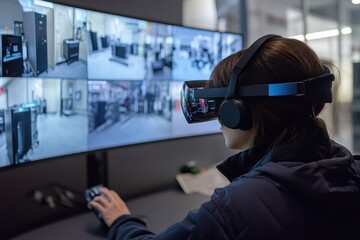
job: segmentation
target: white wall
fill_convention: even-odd
[[[4,93],[0,94],[0,109],[7,109],[7,99],[5,91]]]
[[[81,80],[78,80],[74,81],[74,98],[76,91],[81,91],[81,98],[80,100],[76,100],[74,99],[74,110],[78,113],[88,114],[87,113],[88,100],[87,91],[87,81]]]
[[[106,15],[95,12],[88,12],[88,17],[87,19],[89,23],[88,29],[92,31],[97,32],[97,36],[104,36],[106,32]]]
[[[56,63],[55,59],[55,55],[54,51],[55,45],[54,46],[55,41],[54,38],[55,34],[54,25],[54,11],[51,9],[50,8],[47,12],[46,17],[47,15],[47,37],[48,55],[48,66],[52,68],[54,68]]]
[[[86,29],[83,28],[83,23],[86,22],[87,22],[87,11],[78,9],[75,12],[75,23],[74,21],[75,27],[75,33],[76,31],[76,30],[79,26],[82,30],[81,37],[79,47],[79,57],[81,60],[86,62],[87,61],[88,47],[88,35]]]
[[[43,98],[43,80],[35,78],[21,78],[11,82],[11,83],[7,88],[7,93],[1,94],[0,97],[0,108],[6,108],[11,107],[15,105],[31,102],[36,99]],[[8,97],[8,102],[6,101]]]
[[[58,5],[54,5],[54,15],[55,43],[55,61],[58,63],[66,60],[63,58],[63,40],[66,39],[72,39],[73,37],[73,8],[69,7],[66,7]]]
[[[43,96],[45,100],[46,98],[47,108],[47,113],[60,113],[60,80],[58,79],[45,79],[47,80],[43,80]]]
[[[8,106],[10,107],[19,104],[26,103],[27,101],[27,79],[16,79],[16,80],[12,82],[10,86],[8,88]]]
[[[7,104],[7,96],[5,91],[3,94],[0,94],[0,109],[6,109],[8,105]],[[0,87],[5,87],[5,84],[11,79],[9,78],[0,78]]]
[[[28,85],[27,94],[28,98],[27,101],[30,102],[34,101],[34,100],[43,98],[43,79],[35,78],[28,78],[27,80],[28,82],[27,87]]]
[[[18,2],[13,0],[1,0],[0,3],[0,33],[6,33],[5,31],[6,27],[8,30],[7,34],[13,34],[14,30],[14,21],[22,21],[22,10]]]
[[[183,25],[192,27],[209,29],[210,30],[217,30],[217,15],[215,1],[213,0],[183,0]]]

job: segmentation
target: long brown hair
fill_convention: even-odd
[[[304,43],[298,40],[285,38],[278,36],[268,40],[259,50],[246,67],[237,82],[238,86],[243,85],[289,82],[294,82],[321,75],[325,72],[325,68],[316,54],[311,48]],[[306,104],[295,100],[286,100],[279,98],[257,98],[241,99],[248,103],[251,110],[253,122],[253,146],[270,137],[272,138],[272,147],[288,139],[295,139],[304,129],[304,123],[311,121],[326,131],[326,126],[324,122],[316,117],[322,110],[325,104],[321,103]],[[228,86],[231,74],[234,67],[243,56],[245,49],[234,54],[222,60],[214,69],[207,87],[221,87]]]

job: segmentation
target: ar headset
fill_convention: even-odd
[[[237,82],[239,77],[248,63],[265,42],[274,37],[279,37],[276,35],[266,35],[256,41],[245,51],[243,56],[233,69],[228,87],[214,88],[205,88],[207,80],[184,81],[180,95],[182,111],[188,123],[202,122],[212,120],[218,117],[220,122],[228,128],[234,129],[249,130],[252,126],[251,110],[247,104],[239,98],[258,97],[280,97],[295,98],[308,103],[328,103],[332,102],[332,93],[331,89],[334,76],[327,67],[325,73],[317,77],[307,79],[297,82],[291,82],[268,84],[247,85],[236,88]]]

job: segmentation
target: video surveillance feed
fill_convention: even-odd
[[[42,1],[12,0],[8,1],[0,1],[0,21],[1,49],[0,76],[7,77],[27,77],[50,78],[87,79],[87,20],[86,11],[83,10]]]
[[[144,44],[146,32],[149,31],[149,26],[147,21],[101,13],[88,11],[89,31],[89,38],[88,71],[88,78],[94,80],[141,80],[145,79],[146,73],[146,64]]]
[[[108,81],[89,81],[88,89],[89,99],[89,149],[96,149],[159,140],[165,139],[171,137],[172,125],[172,102],[170,94],[169,81],[153,81],[149,80],[143,81],[130,81],[110,80]]]
[[[217,63],[228,56],[235,53],[239,51],[243,48],[243,41],[242,36],[238,35],[240,34],[226,33],[221,33],[220,43],[219,41],[218,46],[219,44],[218,52],[217,57],[218,55]]]
[[[173,80],[205,80],[209,79],[212,72],[217,63],[225,57],[242,49],[242,40],[240,36],[235,34],[223,33],[183,27],[177,27],[173,26],[173,40],[174,44],[173,59]]]
[[[220,40],[220,34],[216,32],[182,27],[174,27],[173,31],[174,43],[174,52],[173,75],[173,80],[192,80],[209,79],[212,70],[214,66],[218,47],[217,44]]]
[[[161,79],[170,80],[172,79],[173,57],[174,44],[173,40],[172,31],[174,27],[170,25],[148,22],[148,30],[145,37],[144,56],[145,57],[146,79]]]
[[[172,75],[172,55],[173,49],[172,26],[168,25],[130,18],[88,11],[89,29],[88,78],[94,80],[130,80],[161,79],[171,80]]]
[[[87,110],[87,80],[81,80],[49,79],[33,78],[0,78],[0,167],[18,164],[51,157],[76,153],[86,151],[87,147],[88,131],[87,127],[88,123]]]

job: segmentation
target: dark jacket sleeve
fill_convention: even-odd
[[[108,239],[142,239],[152,239],[154,234],[151,232],[146,228],[146,224],[139,218],[133,215],[123,215],[114,221],[114,222],[111,226],[108,233]]]
[[[231,239],[230,235],[231,231],[229,227],[226,223],[222,214],[216,206],[214,199],[213,199],[208,202],[204,203],[199,209],[189,212],[184,220],[173,225],[163,232],[158,235],[154,234],[147,229],[145,223],[138,218],[132,215],[122,216],[114,222],[109,231],[108,239],[113,240],[117,240],[134,239],[138,240],[143,239],[154,239],[158,240],[167,239],[175,240],[180,239],[192,240],[213,239]]]

